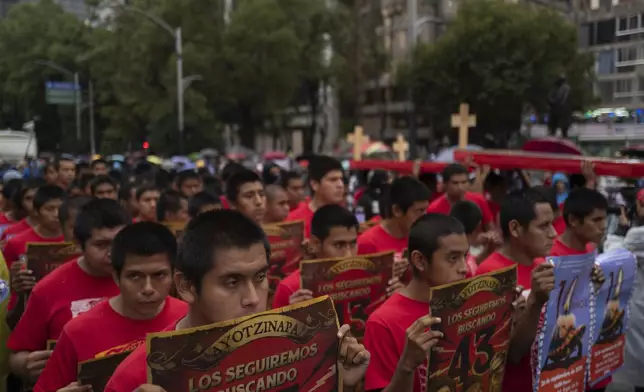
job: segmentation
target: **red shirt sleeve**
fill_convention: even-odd
[[[363,343],[365,347],[371,354],[371,359],[365,375],[365,391],[382,389],[388,386],[392,379],[398,364],[399,355],[394,348],[398,346],[389,329],[377,322],[367,321]]]
[[[12,332],[7,343],[7,347],[14,352],[45,350],[48,337],[47,319],[49,310],[46,299],[36,287],[32,292],[29,297],[26,308],[16,327]]]
[[[20,251],[15,241],[11,240],[6,242],[3,250],[3,254],[8,267],[10,268],[12,263],[19,260],[20,255]]]
[[[77,377],[77,372],[78,360],[73,342],[64,329],[56,343],[55,349],[50,358],[47,362],[44,370],[39,377],[37,383],[34,388],[33,392],[45,392],[56,391],[67,386],[72,382],[76,381]]]
[[[280,282],[277,288],[274,296],[272,305],[273,309],[281,308],[290,304],[289,301],[290,297],[294,292],[286,285]]]

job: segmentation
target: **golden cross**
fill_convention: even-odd
[[[406,160],[406,154],[409,149],[409,143],[407,142],[402,134],[398,133],[396,141],[393,145],[393,149],[398,155],[398,160],[402,162]]]
[[[459,129],[459,148],[463,149],[467,148],[469,141],[469,128],[472,128],[476,126],[476,115],[469,115],[469,105],[463,102],[460,106],[459,114],[453,114],[451,120],[451,127]]]
[[[369,143],[369,137],[364,134],[364,129],[360,126],[356,126],[353,133],[349,133],[347,136],[347,141],[353,145],[353,161],[360,161],[362,156],[362,145]]]

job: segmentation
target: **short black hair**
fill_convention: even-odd
[[[54,162],[54,167],[58,172],[60,169],[60,164],[63,162],[68,162],[75,163],[74,159],[70,157],[66,156],[59,156]]]
[[[251,170],[246,169],[240,170],[231,175],[226,183],[226,196],[227,200],[231,203],[236,203],[239,195],[239,191],[242,185],[249,183],[259,182],[263,184],[259,175]]]
[[[129,201],[131,197],[131,192],[137,188],[133,185],[128,183],[123,183],[119,189],[118,194],[118,199],[122,201]]]
[[[71,218],[72,211],[79,212],[83,206],[90,202],[93,198],[86,196],[72,196],[65,199],[60,208],[58,214],[59,220],[61,225],[63,225]]]
[[[221,205],[221,201],[220,197],[215,194],[211,192],[205,191],[201,191],[196,194],[189,199],[188,204],[188,212],[191,218],[197,217],[200,213],[203,207],[210,205]]]
[[[464,166],[457,163],[453,163],[448,165],[443,169],[442,174],[442,179],[444,183],[449,182],[453,176],[460,175],[469,175],[468,169]]]
[[[86,173],[81,175],[78,181],[78,186],[84,191],[92,182],[96,177],[93,173]]]
[[[607,211],[609,206],[606,197],[598,191],[583,187],[585,188],[577,188],[569,192],[563,207],[563,217],[567,226],[569,225],[571,216],[576,218],[581,221],[582,221],[596,210],[600,210]]]
[[[187,170],[177,173],[174,179],[174,182],[179,189],[182,186],[184,182],[188,180],[193,179],[201,181],[201,176],[200,178],[199,174],[192,170]]]
[[[242,164],[235,162],[228,162],[223,168],[221,172],[221,179],[225,182],[227,182],[230,177],[235,173],[238,171],[243,170],[248,170]]]
[[[45,204],[53,200],[59,200],[64,201],[66,197],[66,193],[63,189],[58,186],[54,185],[44,185],[38,188],[34,196],[33,202],[33,206],[35,211],[39,211]]]
[[[329,156],[323,155],[318,155],[313,157],[309,160],[308,171],[308,178],[309,186],[311,181],[321,182],[322,179],[328,174],[333,171],[341,171],[344,175],[344,171],[341,162],[334,158]]]
[[[359,223],[355,215],[345,208],[339,205],[326,205],[316,210],[311,221],[311,235],[323,241],[329,236],[332,229],[336,227],[341,227],[349,229],[354,228],[358,231],[359,229]]]
[[[500,212],[500,221],[503,238],[508,239],[511,235],[509,228],[509,223],[515,219],[521,226],[525,228],[529,226],[530,222],[536,219],[536,205],[541,203],[550,205],[549,201],[542,193],[531,188],[511,193],[504,200],[501,205]]]
[[[15,195],[22,189],[24,182],[22,179],[12,179],[3,185],[2,191],[2,195],[5,199],[13,201]]]
[[[286,189],[288,188],[291,180],[297,179],[301,180],[302,179],[301,175],[300,175],[294,171],[283,171],[280,177],[280,183],[283,188]]]
[[[117,201],[110,199],[93,199],[81,208],[74,225],[74,236],[83,249],[86,243],[92,236],[92,231],[105,228],[112,229],[120,226],[124,226],[131,223],[131,219],[126,211]]]
[[[119,277],[125,265],[128,255],[145,256],[151,256],[160,254],[164,254],[168,256],[172,270],[174,270],[176,263],[177,249],[178,247],[176,238],[168,228],[161,224],[152,222],[138,222],[125,227],[116,236],[112,244],[111,253],[111,265]]]
[[[540,185],[532,187],[533,190],[542,194],[542,195],[547,201],[550,205],[554,212],[560,209],[559,203],[557,203],[557,192],[555,188],[547,186]]]
[[[267,261],[270,260],[270,247],[263,229],[252,220],[240,212],[233,210],[218,210],[204,213],[199,215],[188,224],[184,232],[182,240],[179,246],[177,261],[177,269],[183,273],[188,281],[195,285],[198,293],[200,293],[202,280],[205,275],[212,269],[221,251],[231,249],[246,249],[255,244],[262,244],[266,252]]]
[[[218,178],[208,174],[208,175],[203,176],[202,181],[203,179],[203,186],[204,190],[208,191],[214,194],[219,195],[223,193],[223,182]]]
[[[157,204],[157,220],[160,222],[166,221],[166,213],[175,213],[181,210],[181,200],[188,200],[185,196],[178,191],[172,190],[167,190],[160,194],[159,202]]]
[[[159,192],[159,190],[156,186],[152,185],[144,185],[136,188],[136,200],[139,201],[143,195],[145,193],[154,191]]]
[[[478,205],[470,201],[465,200],[457,202],[453,205],[450,211],[450,216],[455,218],[464,225],[465,233],[469,235],[474,233],[481,223],[483,218],[481,210]]]
[[[90,184],[91,194],[93,195],[95,194],[97,189],[100,185],[107,184],[111,185],[116,191],[118,189],[118,185],[116,181],[107,175],[100,175],[93,178],[93,179]]]
[[[41,186],[45,185],[45,181],[40,178],[33,178],[22,182],[21,187],[13,194],[12,201],[15,211],[19,213],[26,213],[26,212],[23,206],[23,200],[28,191],[32,190],[36,190]]]
[[[410,255],[415,251],[419,251],[431,263],[433,255],[440,247],[440,238],[455,234],[465,234],[465,230],[462,224],[456,218],[441,214],[430,213],[423,216],[414,222],[411,228],[408,240],[408,251]],[[419,274],[412,262],[412,270],[415,275]]]
[[[106,161],[102,159],[97,159],[93,161],[92,161],[90,165],[90,166],[92,169],[96,167],[96,166],[100,164],[104,164],[105,166],[109,166],[108,165],[107,161]]]
[[[386,205],[387,217],[393,217],[393,207],[397,206],[405,213],[417,202],[428,201],[431,195],[431,191],[423,183],[416,179],[408,176],[396,178],[387,189],[385,197],[387,201]]]

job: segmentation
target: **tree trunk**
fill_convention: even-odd
[[[239,136],[242,147],[243,146],[255,150],[255,138],[257,133],[255,127],[255,123],[252,111],[250,107],[246,106],[240,106],[240,113]]]
[[[319,80],[310,80],[306,82],[308,99],[310,110],[311,124],[308,131],[310,138],[310,140],[306,142],[304,148],[306,152],[315,152],[314,147],[314,140],[316,132],[318,127],[319,97],[319,87],[320,85]]]

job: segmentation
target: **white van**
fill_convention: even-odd
[[[31,132],[10,130],[0,130],[0,161],[14,163],[22,160],[26,157],[35,158],[37,157],[37,140],[35,134]]]

